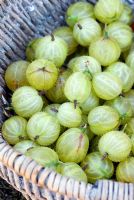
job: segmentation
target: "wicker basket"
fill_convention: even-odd
[[[16,189],[20,191],[27,199],[40,200],[48,199],[49,200],[76,200],[74,199],[83,200],[134,200],[134,184],[127,184],[104,180],[96,182],[96,185],[87,184],[83,182],[79,182],[69,178],[64,177],[49,169],[40,166],[32,160],[14,151],[4,140],[0,134],[0,176],[4,179]],[[25,58],[25,47],[30,39],[50,33],[57,26],[64,24],[64,13],[70,3],[74,2],[74,0],[0,0],[0,89],[1,93],[0,106],[0,125],[5,120],[4,107],[8,105],[8,98],[3,77],[7,65],[13,61]],[[131,4],[134,0],[129,0]],[[93,0],[89,2],[95,2]]]

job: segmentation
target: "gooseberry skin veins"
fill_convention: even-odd
[[[30,85],[34,88],[38,90],[48,90],[52,88],[56,82],[58,77],[58,71],[54,63],[50,61],[43,59],[39,59],[34,61],[28,66],[26,73],[27,79],[28,80]]]
[[[73,162],[78,163],[82,161],[85,157],[87,153],[89,145],[89,141],[87,135],[82,132],[81,129],[77,128],[73,128],[69,129],[62,134],[57,141],[56,146],[56,151],[58,155],[60,160],[63,162]]]
[[[79,107],[77,106],[76,105],[76,109],[74,103],[67,102],[61,105],[60,106],[58,112],[57,117],[61,125],[69,128],[74,128],[79,127],[82,120],[82,113]]]
[[[2,126],[2,131],[4,139],[9,143],[9,144],[14,145],[23,140],[27,139],[28,137],[26,129],[27,123],[26,119],[23,118],[19,116],[14,116],[12,117],[11,117],[4,122]]]
[[[74,37],[76,40],[80,45],[85,47],[90,45],[91,41],[96,39],[100,37],[101,35],[101,28],[98,22],[95,20],[91,18],[88,18],[81,20],[77,23],[74,25],[73,32]]]
[[[129,183],[134,183],[134,157],[130,157],[126,159],[126,160],[119,163],[116,170],[116,175],[117,181],[119,181]]]
[[[44,167],[46,167],[56,170],[56,167],[59,161],[59,159],[57,153],[53,150],[48,147],[43,147],[39,146],[41,147],[35,147],[31,149],[28,150],[25,155],[36,161],[36,162]]]
[[[72,74],[67,80],[65,84],[64,91],[65,96],[72,102],[77,101],[77,103],[82,103],[87,99],[90,94],[91,90],[91,83],[87,76],[81,72],[76,72]]]
[[[111,100],[115,98],[121,94],[123,88],[123,84],[121,80],[116,76],[109,72],[100,72],[102,73],[98,73],[94,75],[92,83],[93,84],[93,88],[97,96],[102,99],[107,100]]]
[[[84,170],[88,178],[88,182],[90,183],[94,183],[98,180],[103,179],[107,179],[111,178],[114,172],[114,166],[112,162],[107,158],[103,160],[101,154],[98,152],[95,152],[88,154],[81,164],[81,166]]]
[[[46,59],[53,62],[56,66],[58,68],[60,68],[63,64],[67,56],[68,52],[68,47],[66,42],[61,38],[56,36],[52,36],[48,35],[48,36],[43,37],[39,42],[35,52],[35,58],[38,59]]]
[[[94,16],[94,9],[92,4],[85,2],[77,2],[69,6],[68,10],[67,8],[66,16],[65,16],[67,24],[68,24],[72,29],[74,25],[79,21],[86,18],[93,18]]]
[[[29,84],[26,77],[26,71],[28,67],[28,66],[30,63],[26,61],[22,60],[14,62],[11,64],[10,64],[6,70],[5,75],[5,80],[7,85],[10,90],[14,91],[18,88],[22,86],[26,86],[29,85]]]
[[[52,144],[56,141],[59,136],[60,132],[60,125],[57,119],[49,114],[45,112],[39,112],[35,114],[29,119],[27,126],[27,132],[30,139],[34,141],[38,144],[42,146],[48,146]]]
[[[33,88],[29,86],[24,86],[19,88],[13,93],[12,98],[12,105],[14,109],[15,112],[20,116],[27,118],[31,117],[31,116],[37,112],[41,111],[41,110],[43,106],[43,101],[41,97],[39,96],[37,91]]]
[[[102,135],[112,130],[118,126],[119,126],[120,119],[119,116],[118,112],[116,110],[109,106],[103,105],[104,106],[99,106],[93,109],[89,112],[88,118],[88,122],[91,130],[94,134],[98,135]]]
[[[132,147],[131,140],[124,132],[120,131],[112,131],[107,133],[102,136],[99,142],[99,150],[102,155],[108,154],[107,155],[107,156],[111,161],[116,162],[120,162],[125,160],[129,155],[131,151]]]

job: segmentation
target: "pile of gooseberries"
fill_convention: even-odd
[[[78,181],[83,181],[93,183],[100,179],[112,179],[124,182],[134,182],[134,91],[133,87],[134,83],[134,54],[133,33],[130,26],[132,21],[132,11],[130,7],[119,0],[98,0],[95,6],[87,2],[78,2],[70,5],[66,12],[65,17],[67,25],[56,28],[51,34],[40,38],[34,38],[28,45],[26,49],[26,60],[22,60],[16,61],[9,65],[5,73],[5,81],[7,86],[12,92],[10,110],[11,108],[11,116],[3,123],[2,130],[4,139],[17,151],[34,160],[43,167],[47,167],[65,176],[73,178]]]

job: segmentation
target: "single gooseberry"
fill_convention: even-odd
[[[123,11],[123,4],[121,0],[99,0],[96,4],[94,10],[95,17],[98,18],[96,19],[103,23],[108,24],[119,19]]]
[[[110,106],[102,105],[104,106],[99,106],[90,111],[88,117],[88,122],[90,126],[91,131],[95,134],[98,135],[102,135],[108,132],[109,131],[113,130],[115,128],[119,125],[119,115],[117,111],[111,107]]]
[[[130,26],[126,24],[122,23],[124,22],[120,22],[116,21],[118,22],[114,22],[107,26],[106,29],[108,36],[118,42],[119,45],[122,51],[125,51],[129,49],[131,45],[133,36],[132,30]]]
[[[131,51],[128,55],[125,61],[126,61],[126,63],[133,71],[134,73],[134,51]]]
[[[113,39],[108,37],[107,33],[104,34],[106,35],[96,40],[92,41],[90,46],[89,47],[89,54],[90,56],[95,58],[102,66],[106,67],[115,62],[118,60],[121,54],[121,50],[119,44],[118,45],[117,41],[113,40]]]
[[[123,95],[129,102],[132,108],[133,114],[134,117],[134,89],[132,89],[130,90],[126,93],[123,94]]]
[[[35,60],[35,52],[38,45],[38,44],[42,38],[36,38],[34,39],[28,43],[28,45],[26,49],[26,54],[27,60],[31,62]]]
[[[57,141],[56,146],[56,151],[59,157],[62,162],[71,162],[80,163],[85,157],[87,153],[89,145],[89,141],[87,135],[83,133],[81,129],[77,128],[73,128],[69,129],[62,134]]]
[[[36,143],[30,140],[25,140],[23,141],[22,141],[18,143],[14,146],[14,148],[16,151],[21,153],[24,154],[30,149],[34,147],[38,146]]]
[[[131,118],[127,123],[125,130],[125,134],[126,133],[130,136],[134,135],[134,118]]]
[[[26,129],[27,123],[26,119],[23,118],[19,116],[15,116],[11,117],[4,122],[2,128],[2,133],[4,138],[9,144],[14,145],[23,140],[27,139],[28,137]]]
[[[125,124],[129,121],[132,116],[133,112],[132,114],[132,108],[128,100],[125,98],[121,96],[118,97],[112,100],[108,101],[107,100],[105,104],[112,107],[113,108],[119,113],[121,121],[121,124]]]
[[[82,19],[93,17],[94,17],[94,8],[92,4],[85,2],[77,2],[75,3],[70,5],[68,9],[67,8],[66,17],[66,21],[69,26],[72,27],[79,21]]]
[[[10,64],[6,70],[5,75],[5,80],[7,85],[10,90],[14,91],[18,88],[22,86],[24,86],[29,85],[29,84],[26,78],[26,71],[28,67],[28,66],[30,63],[26,61],[21,60],[19,61],[13,62],[11,65]]]
[[[108,67],[107,67],[106,71],[110,72],[114,75],[121,79],[121,80],[123,84],[123,92],[125,92],[129,91],[132,87],[134,83],[134,71],[124,63],[122,62],[118,62],[114,63]]]
[[[92,87],[91,92],[89,96],[85,102],[81,104],[80,103],[80,108],[81,108],[83,113],[86,114],[87,114],[94,108],[98,106],[99,106],[99,99],[95,93],[93,89]]]
[[[88,154],[81,164],[82,169],[84,170],[87,176],[88,180],[88,182],[93,183],[94,183],[98,180],[103,179],[108,179],[112,177],[114,172],[114,166],[112,162],[113,161],[111,161],[107,158],[103,159],[101,154],[98,152],[94,152],[89,154]]]
[[[43,106],[43,101],[41,97],[39,95],[37,91],[33,88],[29,86],[24,86],[19,88],[13,93],[12,98],[12,105],[14,109],[17,114],[23,117],[29,118],[30,117],[37,112],[41,111],[41,110]]]
[[[82,113],[80,109],[77,105],[74,105],[74,103],[68,102],[64,103],[59,107],[59,108],[58,112],[57,117],[59,121],[62,126],[70,128],[74,128],[79,127],[82,120]]]
[[[83,19],[79,21],[74,25],[73,32],[74,37],[76,40],[80,45],[85,47],[90,45],[91,41],[100,37],[101,35],[101,28],[99,24],[95,19],[90,18],[86,18],[84,19]]]
[[[47,167],[55,170],[58,165],[59,161],[59,159],[57,153],[53,150],[47,147],[36,147],[29,149],[26,153],[25,155],[28,157],[29,157],[34,160],[39,164],[43,166],[43,167]]]
[[[122,13],[119,19],[117,20],[119,21],[129,25],[131,24],[133,16],[133,11],[131,7],[129,5],[125,4],[124,3],[124,8]]]
[[[61,68],[59,72],[59,75],[57,81],[54,86],[55,87],[53,87],[45,93],[46,97],[52,102],[57,103],[65,103],[63,102],[67,101],[67,99],[64,93],[64,88],[66,80],[67,80],[72,73],[73,72],[69,69],[67,69]]]
[[[62,38],[55,36],[52,34],[53,35],[49,35],[42,38],[41,39],[38,44],[35,51],[35,58],[38,59],[46,59],[52,61],[56,66],[57,67],[61,67],[65,60],[67,56],[68,52],[68,48],[67,44]]]
[[[131,140],[128,135],[121,131],[112,131],[105,134],[100,138],[99,145],[99,150],[104,157],[108,157],[111,161],[116,162],[120,162],[125,160],[129,155],[131,151],[132,147]]]
[[[58,77],[58,71],[54,63],[50,61],[43,59],[39,59],[34,61],[28,66],[26,73],[26,76],[29,83],[32,87],[38,90],[48,90],[52,88],[56,82]]]
[[[134,183],[134,157],[130,157],[125,160],[119,163],[116,170],[116,177],[118,181],[123,182],[130,183]]]
[[[49,114],[45,112],[39,112],[35,114],[29,119],[27,126],[27,132],[30,139],[38,144],[42,146],[48,146],[55,142],[59,136],[60,132],[60,125],[57,119]]]
[[[97,96],[102,99],[106,100],[110,100],[115,98],[119,95],[121,94],[123,85],[121,79],[116,75],[114,75],[110,72],[101,72],[94,75],[92,85],[93,83],[93,88]]]
[[[83,103],[87,99],[90,94],[91,90],[91,83],[87,76],[81,72],[76,72],[72,74],[67,80],[65,84],[64,91],[65,96],[72,102],[81,103]]]
[[[101,72],[102,70],[101,71],[101,66],[98,61],[94,58],[89,56],[81,56],[77,58],[72,64],[72,71],[75,72],[81,72],[85,73],[91,80],[93,78],[94,74]]]
[[[62,26],[54,30],[53,34],[56,36],[60,37],[61,38],[67,43],[68,47],[68,55],[69,55],[75,52],[77,48],[78,44],[74,38],[72,29],[70,27]]]
[[[78,181],[82,181],[87,182],[87,177],[85,173],[82,169],[78,164],[71,162],[67,162],[69,163],[60,163],[60,165],[58,167],[58,172],[64,176],[71,178],[72,178]]]

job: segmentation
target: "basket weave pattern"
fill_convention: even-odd
[[[20,191],[28,200],[46,200],[44,199],[53,200],[110,200],[134,200],[134,184],[127,184],[104,180],[96,182],[96,185],[87,184],[83,182],[79,182],[69,178],[64,177],[49,169],[41,167],[34,161],[14,151],[4,140],[1,133],[0,138],[0,176],[4,179],[16,189]],[[64,14],[67,8],[74,0],[0,0],[0,92],[1,96],[0,101],[0,126],[5,119],[3,107],[8,104],[8,103],[4,79],[4,72],[8,64],[9,64],[13,61],[25,58],[25,47],[29,40],[36,37],[42,36],[51,32],[54,28],[64,24]],[[90,2],[95,2],[95,0],[90,0]]]

